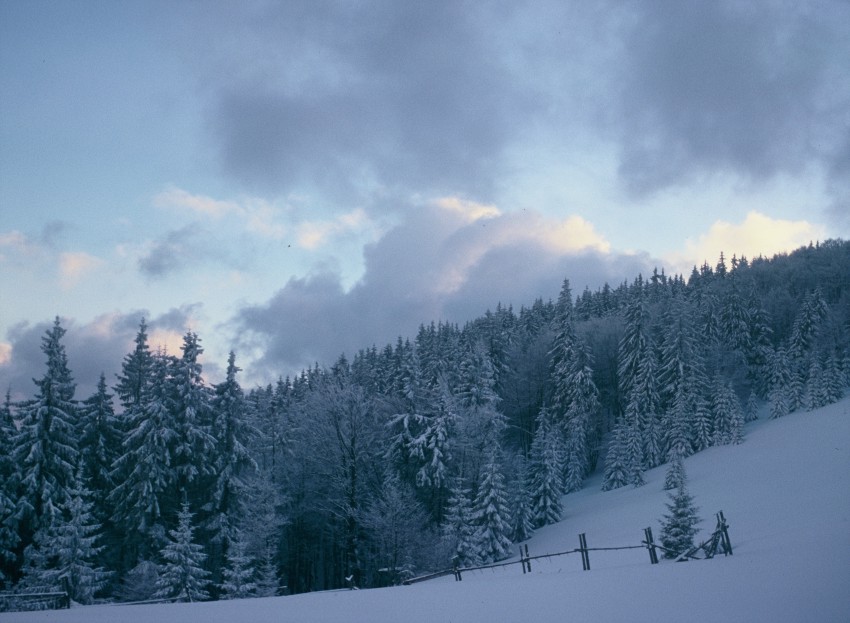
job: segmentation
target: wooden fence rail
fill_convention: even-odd
[[[519,560],[469,567],[456,567],[409,579],[402,583],[408,585],[450,575],[454,575],[456,581],[462,581],[462,574],[466,572],[500,568],[518,564],[522,566],[522,574],[531,573],[531,561],[579,553],[582,558],[582,567],[585,572],[590,570],[589,551],[612,551],[638,549],[648,549],[651,564],[659,564],[657,549],[670,554],[679,562],[687,560],[701,560],[696,552],[703,551],[705,560],[711,558],[720,550],[726,555],[733,554],[728,532],[728,525],[722,511],[716,513],[717,523],[716,529],[706,541],[686,552],[677,552],[655,543],[650,526],[644,529],[644,538],[639,545],[632,545],[608,547],[588,547],[585,533],[579,534],[579,547],[572,550],[530,556],[527,544],[521,545],[519,549]]]
[[[66,592],[59,591],[55,592],[0,592],[0,612],[19,611],[26,611],[70,608],[70,595]]]

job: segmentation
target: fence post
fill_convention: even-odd
[[[658,560],[657,553],[655,546],[652,531],[650,526],[645,529],[645,540],[650,557],[651,564],[658,564]]]
[[[531,573],[531,565],[529,553],[527,544],[526,543],[524,547],[525,549],[525,556],[528,573]]]
[[[724,549],[724,555],[732,555],[732,548],[730,539],[728,533],[728,524],[727,524],[722,509],[718,514],[718,522],[722,537],[722,542]]]
[[[526,563],[523,552],[522,546],[519,546],[520,562],[521,562],[522,570],[523,574],[526,574]]]
[[[590,570],[589,555],[587,549],[586,536],[584,532],[579,535],[580,546],[580,550],[582,557],[583,570],[587,571]]]

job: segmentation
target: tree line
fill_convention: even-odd
[[[264,387],[242,389],[235,355],[231,352],[224,381],[210,386],[202,376],[200,337],[187,332],[178,355],[151,348],[144,319],[115,379],[100,378],[95,394],[78,401],[59,318],[41,339],[47,366],[30,399],[13,404],[7,391],[0,416],[0,582],[18,591],[67,588],[76,601],[229,598],[345,587],[390,585],[422,571],[494,561],[510,555],[512,545],[569,512],[569,493],[582,488],[588,476],[600,469],[603,489],[643,485],[643,471],[715,445],[743,442],[746,423],[762,412],[774,417],[840,400],[850,380],[850,243],[832,240],[768,259],[724,258],[693,270],[688,279],[659,273],[574,296],[566,279],[555,301],[538,300],[518,311],[501,306],[462,326],[440,322],[421,326],[416,336],[369,348]]]

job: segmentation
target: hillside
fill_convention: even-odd
[[[685,460],[690,486],[703,518],[700,536],[705,536],[713,526],[713,513],[722,509],[729,521],[734,555],[701,562],[649,564],[647,551],[591,552],[591,571],[583,572],[578,554],[535,562],[531,575],[523,575],[516,564],[503,570],[466,573],[461,583],[446,578],[405,587],[355,591],[321,592],[276,598],[169,605],[76,607],[68,611],[0,614],[0,621],[75,623],[139,623],[154,620],[193,623],[290,621],[307,622],[358,621],[381,623],[432,621],[459,622],[596,620],[601,621],[850,621],[850,439],[850,398],[814,411],[794,413],[777,420],[759,420],[746,426],[746,444],[712,447]],[[659,518],[665,511],[664,466],[645,472],[646,486],[601,492],[597,475],[583,490],[564,497],[564,520],[538,530],[528,544],[532,555],[576,548],[578,532],[586,532],[590,547],[637,544],[649,524],[658,535]]]

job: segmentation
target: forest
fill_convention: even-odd
[[[235,354],[231,352],[224,381],[213,385],[203,380],[201,337],[187,332],[178,355],[151,346],[144,318],[116,379],[101,378],[95,394],[77,398],[72,366],[62,342],[65,331],[58,318],[41,340],[46,366],[29,399],[12,403],[9,389],[0,408],[0,588],[21,592],[67,590],[76,602],[229,599],[341,588],[388,586],[423,572],[504,559],[536,529],[570,514],[570,493],[582,488],[589,474],[602,470],[604,489],[643,485],[643,471],[719,444],[746,444],[745,423],[759,416],[775,418],[838,401],[850,385],[850,242],[828,240],[769,258],[724,257],[695,268],[688,277],[656,271],[576,294],[565,279],[556,300],[538,299],[518,310],[502,305],[463,325],[432,321],[390,344],[369,346],[265,387],[242,388]]]

